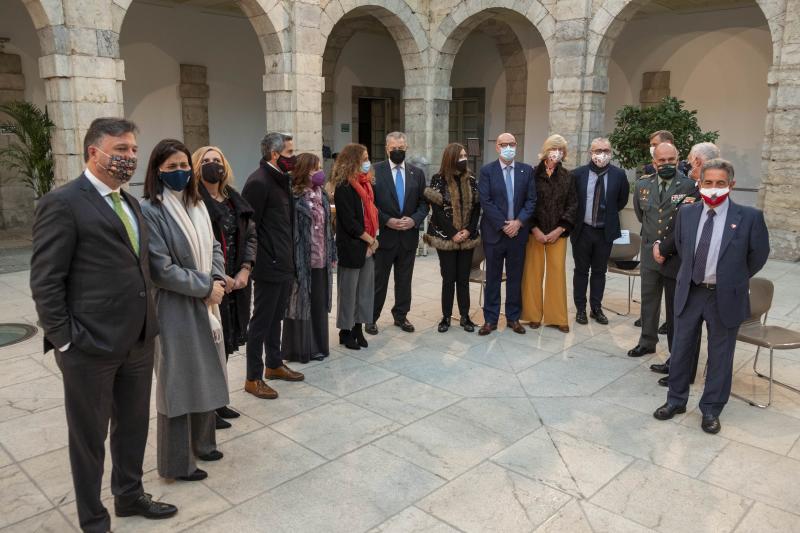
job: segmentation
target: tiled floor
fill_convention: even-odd
[[[438,264],[434,255],[418,259],[414,275],[413,334],[406,334],[382,320],[380,333],[366,350],[351,352],[336,347],[328,361],[304,365],[305,383],[274,383],[282,396],[276,401],[261,401],[243,392],[244,358],[237,354],[228,365],[233,406],[243,413],[230,430],[217,432],[224,460],[206,465],[210,478],[200,483],[166,483],[155,472],[155,435],[152,431],[144,465],[146,490],[181,507],[173,520],[113,519],[114,531],[281,532],[451,532],[456,531],[561,532],[696,531],[779,532],[800,531],[800,396],[777,388],[774,405],[765,412],[732,398],[722,417],[723,431],[715,437],[701,432],[696,404],[699,386],[694,388],[688,413],[668,422],[657,422],[650,414],[666,397],[647,365],[665,357],[663,341],[656,356],[633,360],[624,354],[638,340],[633,318],[612,315],[610,326],[575,326],[569,335],[547,328],[520,336],[502,328],[487,338],[454,329],[445,335],[435,332],[440,313]],[[76,523],[66,445],[67,438],[60,379],[51,356],[41,354],[41,337],[0,351],[0,527],[5,531],[71,531]],[[800,328],[800,265],[771,261],[761,274],[776,282],[776,297],[769,321],[774,324]],[[0,275],[0,321],[35,321],[26,272]],[[767,387],[751,374],[752,348],[738,347],[734,390],[764,398]],[[782,352],[775,369],[785,379],[800,384],[800,352]],[[623,309],[627,292],[625,280],[610,275],[606,304]],[[478,289],[473,287],[473,309],[477,309]],[[106,477],[104,499],[111,501]]]

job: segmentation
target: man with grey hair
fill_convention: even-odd
[[[678,251],[675,242],[675,234],[671,233],[653,245],[653,257],[660,265],[660,270],[664,278],[664,290],[667,310],[673,308],[676,279],[680,265],[680,259],[677,255]],[[708,160],[718,158],[720,154],[719,148],[711,142],[705,142],[694,145],[690,151],[688,158],[691,169],[689,175],[696,183],[695,190],[686,195],[678,204],[677,209],[701,201],[698,185],[702,166]],[[696,348],[694,352],[691,382],[694,383],[698,366],[701,336],[698,332]],[[654,372],[662,374],[669,374],[670,358],[666,362],[651,364],[650,369]],[[669,379],[665,376],[658,380],[659,385],[666,387]]]
[[[245,391],[261,399],[275,399],[279,394],[265,383],[264,379],[278,379],[288,381],[303,381],[304,375],[292,370],[284,364],[281,349],[281,323],[286,311],[292,283],[295,274],[290,176],[278,166],[286,167],[292,160],[294,148],[289,135],[271,131],[261,141],[262,158],[258,168],[249,176],[241,194],[254,210],[253,219],[256,225],[258,245],[256,260],[252,275],[255,284],[253,316],[249,324],[246,350],[247,358],[247,371]],[[262,354],[266,349],[266,369]]]
[[[761,210],[736,204],[729,199],[729,193],[735,185],[733,166],[727,161],[713,158],[702,166],[699,190],[702,201],[678,210],[675,232],[676,244],[681,261],[675,293],[675,336],[669,377],[667,402],[654,412],[654,418],[666,420],[685,412],[689,394],[693,351],[704,321],[707,327],[708,345],[707,377],[699,406],[702,415],[701,428],[708,433],[718,433],[721,428],[719,417],[730,396],[734,355],[739,327],[750,316],[749,281],[765,264],[770,251],[769,234]]]
[[[374,165],[375,178],[374,193],[379,219],[379,247],[375,255],[375,292],[373,321],[364,328],[367,333],[374,335],[378,333],[376,322],[379,318],[385,301],[391,271],[394,266],[394,280],[395,302],[391,311],[395,325],[407,332],[414,332],[414,327],[407,318],[411,303],[411,283],[419,237],[419,229],[428,214],[428,204],[424,197],[426,180],[424,172],[406,161],[407,142],[405,133],[392,131],[386,137],[386,154],[389,158]]]

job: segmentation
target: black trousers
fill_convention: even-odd
[[[470,306],[469,277],[472,266],[473,249],[468,250],[457,250],[451,251],[437,250],[442,278],[442,316],[449,319],[452,315],[454,292],[457,296],[460,318],[468,318]]]
[[[416,248],[407,251],[403,246],[399,245],[388,249],[379,248],[375,254],[375,290],[373,324],[379,319],[385,302],[391,270],[394,266],[394,280],[395,302],[391,312],[395,320],[404,320],[409,311],[411,303],[411,284],[416,254]]]
[[[266,351],[266,364],[270,369],[280,368],[284,364],[281,349],[281,324],[286,312],[291,286],[291,281],[277,283],[257,281],[254,288],[254,310],[249,326],[246,351],[247,361],[247,380],[254,380],[263,379],[264,365],[263,355]]]
[[[126,355],[102,357],[86,354],[73,346],[64,353],[56,351],[55,357],[63,378],[69,445],[69,454],[80,527],[85,532],[105,532],[111,529],[110,517],[100,498],[105,455],[105,443],[110,422],[110,450],[112,457],[111,489],[117,503],[124,506],[132,503],[143,494],[142,467],[149,426],[150,396],[153,371],[153,354],[154,344],[151,340],[138,344]]]
[[[585,311],[587,302],[586,293],[588,285],[590,291],[589,302],[591,311],[601,309],[605,286],[608,261],[613,247],[613,242],[606,241],[604,228],[596,228],[584,224],[580,234],[577,239],[572,242],[572,250],[574,261],[573,290],[573,296],[576,309]]]

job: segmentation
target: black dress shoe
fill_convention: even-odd
[[[339,335],[339,342],[347,348],[353,350],[360,350],[360,346],[350,330],[340,330]]]
[[[590,317],[600,324],[603,325],[608,325],[609,322],[608,319],[601,308],[596,310],[591,310]]]
[[[721,424],[717,416],[709,415],[703,415],[701,426],[702,430],[707,433],[712,434],[718,433],[721,429]]]
[[[655,353],[655,348],[646,348],[638,344],[636,347],[628,351],[627,354],[630,357],[640,357],[649,354]]]
[[[198,468],[191,474],[187,476],[180,476],[175,479],[183,481],[200,481],[206,479],[208,476],[207,472]]]
[[[164,519],[174,516],[178,510],[174,505],[169,504],[152,500],[152,495],[145,493],[132,503],[124,506],[120,505],[115,502],[115,515],[118,517],[127,517],[139,515],[149,519]]]
[[[661,374],[668,374],[669,372],[669,366],[666,364],[656,363],[658,364],[651,364],[650,366],[650,370],[656,373]]]
[[[373,335],[377,335],[378,333],[378,329],[376,324],[374,323],[370,323],[372,324],[366,324],[364,328],[364,331],[368,334]]]
[[[450,327],[450,318],[442,318],[442,319],[438,325],[438,332],[443,333],[448,331]]]
[[[395,318],[394,325],[399,327],[405,332],[411,333],[415,331],[414,326],[405,318],[400,320],[396,319]]]
[[[588,318],[586,313],[585,310],[580,310],[576,312],[576,316],[575,319],[576,323],[583,325],[587,325],[588,323]]]
[[[661,386],[664,387],[668,387],[668,376],[664,376],[659,379],[657,383]]]
[[[219,408],[215,412],[221,417],[227,419],[232,419],[237,418],[241,415],[232,409],[226,406]]]
[[[362,324],[356,323],[351,331],[352,335],[360,347],[364,348],[368,348],[368,343],[362,331]]]
[[[658,332],[658,334],[663,335],[669,334],[668,333],[668,328],[666,323],[664,323],[659,327]]]
[[[209,462],[213,461],[217,461],[223,458],[224,454],[217,450],[213,450],[207,454],[198,456],[200,460]]]
[[[686,412],[685,406],[670,405],[669,403],[665,403],[665,404],[658,408],[653,414],[656,419],[663,420],[668,420],[673,418],[677,414],[681,414]]]
[[[471,333],[475,331],[476,324],[472,322],[470,318],[468,317],[462,317],[460,320],[460,325],[466,332],[470,332]]]
[[[215,417],[215,429],[219,430],[223,429],[227,429],[232,427],[232,425],[221,417],[220,415],[216,414]]]
[[[642,324],[641,317],[634,322],[634,326],[637,327],[642,327]]]

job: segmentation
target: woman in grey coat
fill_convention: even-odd
[[[225,367],[225,352],[218,307],[224,294],[224,264],[220,246],[214,239],[209,216],[192,177],[190,153],[180,141],[167,139],[155,146],[148,163],[142,209],[151,234],[149,248],[152,279],[157,288],[156,301],[160,333],[155,352],[157,426],[158,436],[157,455],[158,471],[162,477],[190,481],[205,479],[208,473],[196,467],[195,456],[208,462],[222,459],[222,453],[216,450],[214,409],[227,405],[229,400]]]

